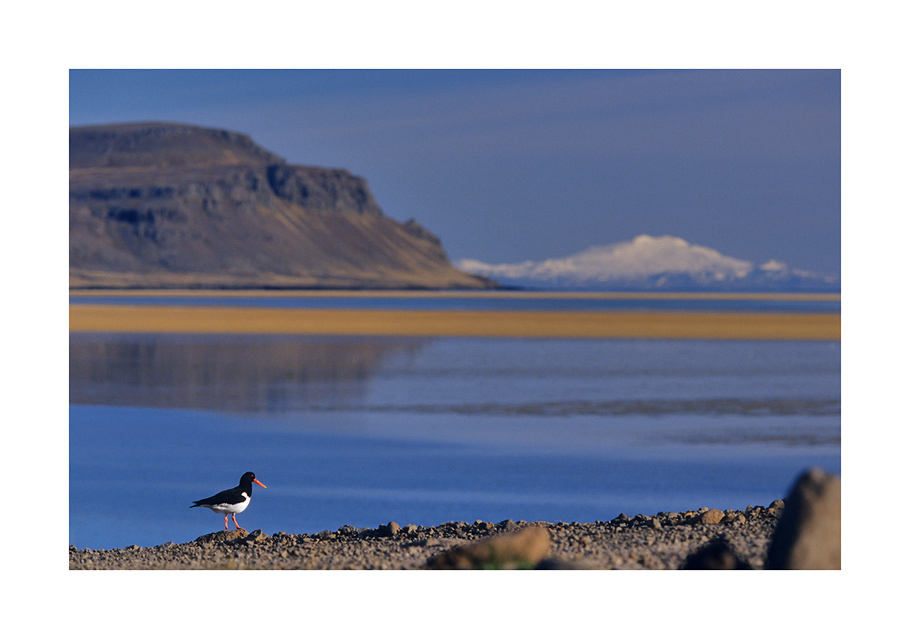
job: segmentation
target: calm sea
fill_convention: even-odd
[[[698,311],[840,313],[840,301],[822,295],[807,299],[747,297],[724,299],[714,298],[700,299],[689,296],[675,297],[648,296],[639,298],[598,295],[573,294],[549,296],[541,296],[492,292],[479,292],[461,295],[346,295],[226,296],[166,296],[144,297],[95,295],[91,296],[71,296],[70,303],[190,306],[219,306],[228,307],[359,309],[390,310],[446,310],[577,311]]]
[[[248,530],[297,533],[388,523],[434,525],[449,521],[599,521],[625,514],[764,505],[784,495],[797,474],[811,465],[840,472],[840,342],[821,342],[269,336],[70,334],[70,543],[78,547],[105,548],[189,541],[222,527],[222,517],[204,509],[188,509],[192,501],[235,485],[243,472],[252,469],[268,488],[256,487],[252,505],[236,519]],[[349,299],[379,308],[388,301]]]

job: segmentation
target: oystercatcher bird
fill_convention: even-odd
[[[213,496],[193,502],[192,507],[205,507],[220,514],[224,514],[224,520],[225,530],[228,530],[228,515],[230,514],[233,521],[239,531],[240,527],[236,520],[235,514],[245,511],[251,500],[252,490],[252,484],[256,483],[266,489],[266,486],[257,480],[253,472],[246,472],[241,478],[238,486],[218,493]]]

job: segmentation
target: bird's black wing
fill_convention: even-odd
[[[220,492],[216,495],[193,502],[193,506],[189,507],[212,505],[224,503],[229,503],[234,490],[233,488]]]

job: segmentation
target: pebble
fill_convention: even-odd
[[[724,519],[725,515],[722,511],[715,509],[704,509],[699,511],[699,516],[695,519],[699,523],[711,525],[719,524]]]

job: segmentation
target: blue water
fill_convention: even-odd
[[[648,298],[636,299],[578,296],[570,297],[529,297],[476,293],[463,296],[398,296],[391,294],[379,297],[307,296],[280,297],[192,296],[133,297],[111,296],[72,296],[69,303],[84,304],[196,306],[323,309],[428,310],[593,311],[690,311],[840,313],[840,301],[823,299],[678,299]]]
[[[599,521],[618,515],[767,504],[784,495],[797,474],[810,465],[840,472],[840,342],[227,336],[71,334],[70,339],[70,543],[78,547],[105,548],[189,541],[223,526],[222,517],[203,509],[188,509],[192,501],[235,485],[243,472],[252,469],[268,488],[255,487],[253,504],[236,518],[245,529],[295,533],[388,523],[435,525],[448,521]]]

